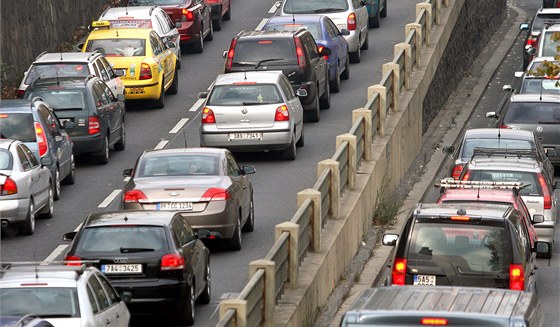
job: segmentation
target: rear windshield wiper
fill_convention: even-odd
[[[271,58],[267,59],[264,59],[257,62],[234,62],[232,63],[236,65],[247,66],[254,66],[255,70],[256,69],[261,65],[266,62],[277,61],[281,61],[286,60],[283,58]]]
[[[317,9],[312,12],[317,13],[322,13],[329,12],[344,11],[344,9],[338,8],[320,8],[322,9]]]
[[[120,250],[121,253],[141,252],[152,252],[156,250],[152,248],[127,248],[121,247]]]
[[[268,104],[266,103],[261,102],[249,101],[243,101],[242,104],[245,105],[255,105]]]

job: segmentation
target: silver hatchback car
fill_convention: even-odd
[[[295,93],[286,76],[279,71],[262,71],[260,72],[242,72],[218,75],[209,92],[200,93],[198,98],[206,98],[203,108],[200,130],[200,146],[205,147],[222,147],[234,151],[281,151],[282,157],[287,160],[294,160],[296,156],[296,146],[304,146],[303,113],[303,107],[298,96],[306,96],[307,92],[300,88]]]

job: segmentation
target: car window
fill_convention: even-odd
[[[26,75],[24,83],[29,85],[39,78],[44,79],[44,78],[61,77],[85,77],[89,75],[89,71],[87,65],[83,63],[67,63],[62,62],[54,64],[53,63],[43,64],[38,63],[32,65]]]
[[[89,282],[86,287],[87,291],[88,298],[92,309],[93,314],[97,314],[99,311],[99,307],[97,303],[97,300],[90,285],[89,286]]]
[[[558,32],[551,31],[547,31],[540,34],[543,39],[543,41],[539,49],[541,53],[540,56],[555,56],[557,53],[557,47],[560,46],[560,40],[555,40],[554,35]]]
[[[17,148],[17,151],[18,157],[21,163],[22,167],[25,171],[30,170],[32,167],[31,162],[30,164],[29,160],[24,151],[19,145]]]
[[[297,31],[303,28],[308,30],[313,36],[317,40],[323,40],[322,33],[320,23],[316,22],[294,23],[287,23],[273,22],[271,23],[267,23],[264,30],[273,31],[275,30],[280,31],[284,30],[291,31]]]
[[[158,32],[159,36],[163,36],[168,33],[170,29],[169,26],[169,25],[166,20],[162,19],[163,18],[160,12],[154,16],[156,20],[158,28],[158,30],[154,29],[157,33]]]
[[[526,124],[560,124],[560,108],[557,103],[537,102],[512,102],[506,112],[504,119],[505,124],[511,123]]]
[[[162,253],[167,251],[167,239],[163,227],[159,226],[148,226],[140,225],[120,226],[89,227],[84,229],[79,239],[76,249],[76,253],[86,256],[93,256],[101,253],[109,255],[110,254],[121,255],[124,253],[122,249],[137,248],[141,248],[150,249],[150,252],[157,253]]]
[[[12,154],[8,151],[4,149],[0,149],[0,170],[11,170],[13,166],[13,161]]]
[[[98,75],[100,78],[106,81],[109,80],[109,77],[105,68],[99,61],[98,61],[93,64],[97,67],[98,72],[99,70],[100,75]]]
[[[282,99],[276,84],[231,84],[229,85],[218,85],[213,88],[207,101],[207,105],[224,106],[239,106],[243,105],[247,106],[254,105],[260,105],[280,103]]]
[[[465,160],[470,160],[473,155],[475,147],[482,148],[494,148],[514,150],[519,149],[523,149],[527,150],[534,149],[534,145],[530,140],[513,139],[499,138],[466,138],[463,143],[461,151],[461,158]]]
[[[549,13],[543,14],[545,13],[540,13],[534,17],[531,28],[534,30],[542,30],[545,24],[545,21],[550,21],[554,20],[560,22],[560,14],[555,14]]]
[[[283,74],[279,80],[279,83],[282,90],[287,99],[291,99],[290,100],[296,97],[296,95],[291,85],[287,79]]]
[[[521,252],[525,260],[529,262],[531,255],[531,249],[532,245],[530,240],[528,230],[524,220],[515,210],[511,215],[516,217],[509,220],[514,222],[514,226],[518,234],[521,241],[520,248],[521,246]]]
[[[50,105],[53,110],[57,111],[81,109],[85,108],[85,89],[82,88],[78,89],[74,89],[52,90],[48,88],[35,89],[32,87],[27,90],[24,98],[31,99],[35,97],[40,97],[44,101]]]
[[[150,41],[152,49],[154,56],[156,56],[162,53],[164,49],[162,47],[160,39],[156,35],[152,34],[150,34]]]
[[[296,0],[285,0],[283,10],[285,13],[292,14],[310,14],[314,13],[319,14],[323,14],[335,12],[345,12],[348,8],[348,4],[347,0],[312,0],[308,1]]]
[[[102,54],[107,57],[122,57],[145,56],[146,50],[146,43],[145,39],[119,38],[115,39],[97,39],[88,41],[86,47],[86,51],[93,51],[97,50]]]
[[[111,104],[117,99],[115,99],[113,94],[109,87],[104,83],[100,81],[98,84],[101,89],[103,92],[102,97],[107,100],[109,104]]]
[[[49,109],[43,106],[38,106],[37,110],[45,125],[47,130],[51,136],[55,137],[60,135],[60,133],[58,121],[54,116]]]
[[[169,27],[170,30],[172,30],[176,28],[176,26],[171,19],[167,13],[163,12],[163,14],[162,14]]]
[[[20,144],[19,146],[25,154],[28,160],[31,167],[34,168],[38,166],[40,164],[38,159],[37,158],[29,148],[24,144]]]
[[[102,275],[96,274],[96,276],[104,289],[106,294],[107,294],[110,305],[113,305],[119,302],[119,298],[113,287],[111,285],[109,281]]]
[[[22,142],[36,142],[36,135],[34,125],[34,120],[32,114],[28,113],[2,113],[0,116],[0,138],[9,139],[13,139],[18,140]]]
[[[103,80],[106,81],[106,82],[116,77],[113,70],[111,66],[105,58],[101,57],[99,59],[100,66],[101,65],[106,72],[108,78]]]
[[[178,219],[174,219],[172,222],[172,228],[177,238],[179,248],[180,247],[181,247],[189,242],[190,240],[182,224]]]
[[[99,307],[99,311],[103,311],[109,307],[110,303],[108,298],[98,279],[94,276],[92,275],[88,280],[88,284],[90,285],[93,292],[98,302]]]
[[[206,155],[196,155],[176,155],[160,156],[146,157],[141,160],[138,165],[135,174],[139,177],[175,176],[196,175],[218,175],[218,161],[216,156]]]
[[[240,175],[240,169],[235,159],[229,154],[227,154],[227,167],[228,175],[234,177],[239,177]]]
[[[267,61],[267,65],[286,64],[297,64],[297,60],[295,46],[294,42],[292,38],[271,39],[246,39],[240,38],[235,47],[234,55],[232,65],[247,67],[245,64],[241,65],[240,62],[256,64],[263,60],[272,59],[279,59],[272,61]]]
[[[105,106],[111,104],[111,100],[107,94],[106,93],[100,82],[97,82],[93,84],[93,88],[94,92],[97,96],[95,98],[97,107]]]
[[[519,92],[529,94],[545,94],[560,95],[560,87],[557,83],[557,80],[550,80],[539,78],[524,78]]]
[[[339,36],[340,32],[339,30],[333,22],[329,19],[325,19],[325,24],[327,32],[331,38],[335,38]]]
[[[471,170],[469,178],[470,181],[483,181],[506,182],[518,182],[523,183],[524,187],[520,190],[520,195],[535,196],[542,196],[542,190],[537,175],[531,172],[515,171],[493,170]]]
[[[34,314],[38,316],[64,316],[70,318],[78,318],[81,316],[77,292],[75,287],[39,287],[25,286],[27,287],[7,288],[2,288],[0,295],[0,316],[22,316],[26,314]]]
[[[315,42],[310,35],[304,35],[302,38],[304,39],[303,46],[311,61],[312,60],[320,57],[317,49],[317,46]]]

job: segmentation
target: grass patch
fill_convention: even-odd
[[[390,187],[390,180],[385,176],[382,181],[376,200],[372,221],[373,225],[379,225],[384,226],[393,224],[398,214],[400,213],[404,198],[398,194],[397,190]]]

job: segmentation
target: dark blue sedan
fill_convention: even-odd
[[[326,16],[320,15],[293,15],[291,16],[279,16],[270,18],[262,29],[265,30],[297,30],[304,28],[310,31],[316,42],[320,52],[323,47],[330,48],[331,54],[327,56],[324,56],[329,64],[329,68],[330,90],[337,93],[340,89],[340,80],[350,78],[348,44],[343,35],[349,35],[349,31],[345,29],[339,30],[332,20]]]

